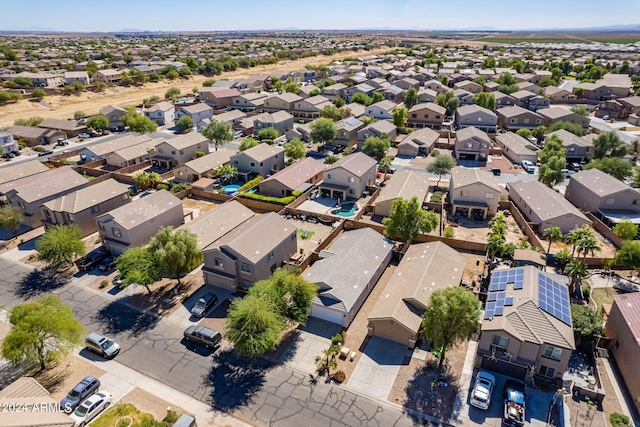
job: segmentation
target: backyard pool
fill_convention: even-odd
[[[330,212],[333,216],[334,215],[346,218],[354,216],[358,208],[357,204],[355,203],[343,203],[339,208],[331,210]]]
[[[237,185],[233,184],[234,185],[227,185],[223,187],[222,186],[222,190],[225,194],[230,195],[239,190],[240,186],[241,185]]]

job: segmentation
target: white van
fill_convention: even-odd
[[[117,355],[120,351],[120,347],[115,341],[95,332],[91,332],[88,336],[85,343],[86,344],[86,348],[106,358],[111,359]]]
[[[531,162],[527,160],[523,160],[521,163],[521,164],[523,168],[526,172],[531,173],[535,172],[535,165]]]

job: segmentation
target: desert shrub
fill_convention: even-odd
[[[156,188],[159,190],[169,190],[169,188],[168,184],[162,183],[161,183],[156,186]]]
[[[165,417],[163,420],[163,422],[167,423],[172,424],[176,422],[178,418],[178,415],[176,411],[169,409],[168,409]]]
[[[430,202],[435,203],[442,203],[443,193],[440,191],[435,191],[432,196],[430,200]]]
[[[435,149],[429,154],[433,157],[438,157],[440,154],[440,152],[436,149]]]
[[[453,227],[449,226],[448,226],[444,229],[444,233],[443,233],[445,238],[454,238],[454,231]]]
[[[629,417],[625,415],[616,412],[611,414],[609,418],[611,423],[613,427],[630,427],[631,425]]]
[[[34,146],[34,151],[39,152],[41,152],[45,150],[45,148],[39,145],[35,147]]]
[[[108,286],[108,281],[106,280],[102,280],[100,283],[99,287],[102,288],[104,288]]]
[[[587,287],[583,287],[582,290],[583,296],[586,301],[589,301],[590,295],[590,288]]]
[[[338,383],[343,383],[346,379],[346,375],[342,370],[338,370],[340,371],[335,372],[332,379]]]

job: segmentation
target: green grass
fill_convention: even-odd
[[[583,40],[571,38],[539,38],[531,37],[533,38],[521,37],[489,37],[485,38],[479,38],[475,40],[479,41],[495,43],[512,44],[516,44],[525,42],[530,43],[583,43],[591,41],[589,40]]]
[[[599,313],[602,307],[602,304],[613,304],[613,300],[614,296],[620,294],[625,293],[610,286],[607,289],[603,288],[596,288],[592,290],[591,297],[596,303],[597,307],[597,312]]]
[[[159,425],[164,425],[157,422],[151,414],[146,413],[139,411],[136,407],[131,404],[126,404],[122,405],[117,405],[108,409],[108,410],[104,412],[96,419],[91,424],[92,427],[113,427],[119,419],[124,416],[130,416],[133,420],[132,426],[137,426],[142,424],[143,420],[147,423],[143,424],[148,426]]]
[[[618,38],[608,38],[604,37],[604,38],[595,37],[593,38],[589,38],[589,40],[595,41],[603,43],[622,44],[631,44],[640,41],[640,37]]]
[[[315,232],[307,230],[299,229],[298,229],[296,233],[298,239],[304,240],[308,240],[312,238],[315,234]],[[307,231],[307,237],[305,238],[302,237],[304,231]]]

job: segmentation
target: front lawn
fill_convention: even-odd
[[[154,416],[148,413],[139,411],[134,405],[127,403],[128,404],[117,405],[108,409],[99,416],[96,420],[91,423],[91,427],[110,427],[123,425],[132,427],[139,426],[157,427],[171,425],[164,422],[162,422],[155,420]],[[178,415],[175,412],[171,411],[173,416],[171,420],[165,419],[168,421],[174,422]]]
[[[624,293],[623,291],[617,289],[612,286],[608,288],[594,288],[591,293],[591,297],[595,302],[597,306],[597,312],[599,313],[602,308],[602,304],[613,304],[613,300],[614,296]]]

